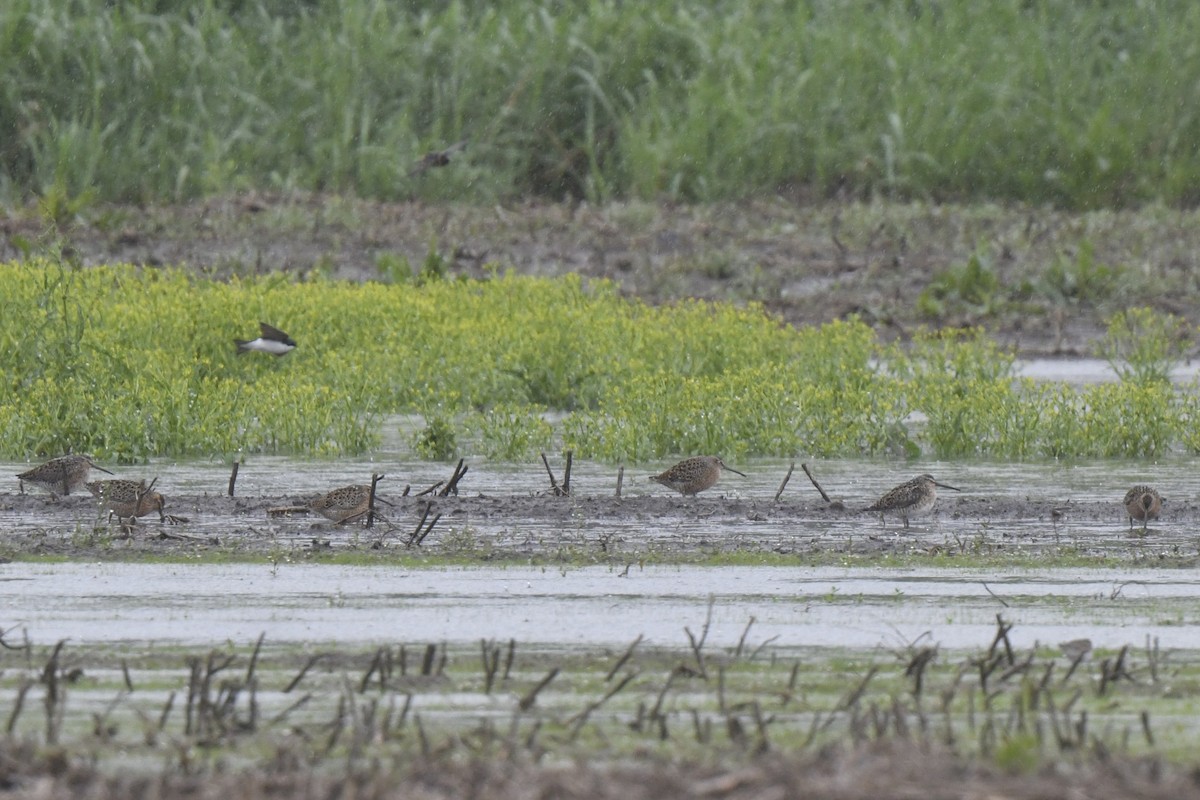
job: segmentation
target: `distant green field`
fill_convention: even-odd
[[[126,0],[10,0],[0,6],[0,201],[21,202],[38,195],[56,211],[100,201],[164,202],[244,189],[312,189],[388,199],[413,197],[487,202],[520,196],[715,200],[780,189],[806,196],[860,195],[1049,203],[1069,208],[1124,206],[1150,201],[1189,205],[1200,201],[1200,5],[1182,0],[1136,3],[896,0],[717,2],[389,2],[385,0]],[[464,139],[469,145],[448,167],[413,173],[420,155]]]
[[[1168,368],[1184,348],[1187,333],[1175,318],[1138,308],[1114,317],[1103,348],[1120,372],[1120,381],[1081,388],[1012,378],[1012,356],[976,333],[919,334],[906,349],[880,344],[871,328],[855,320],[794,329],[757,308],[694,301],[655,308],[620,296],[614,285],[575,278],[546,279],[498,275],[486,280],[448,280],[431,276],[395,283],[300,280],[284,275],[216,281],[182,271],[117,266],[79,269],[57,260],[0,265],[0,376],[0,455],[16,459],[85,450],[103,458],[131,461],[157,455],[205,457],[246,451],[330,455],[362,453],[376,446],[387,414],[422,414],[425,424],[411,444],[430,459],[477,453],[501,460],[524,459],[561,446],[592,460],[639,461],[675,454],[857,456],[1150,457],[1170,449],[1200,451],[1200,394],[1168,382]],[[232,339],[256,337],[259,319],[281,327],[300,342],[296,350],[281,358],[255,353],[236,355]]]

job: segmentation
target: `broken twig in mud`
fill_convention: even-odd
[[[419,497],[432,494],[438,491],[445,483],[445,481],[439,481],[426,489],[413,496]]]
[[[624,467],[622,464],[618,470],[615,494],[615,497],[620,498],[622,494],[622,488],[624,472]]]
[[[1005,608],[1009,608],[1009,604],[1001,597],[993,592],[987,584],[986,582],[981,582],[982,586],[988,593],[990,595],[1001,603]]]
[[[697,671],[701,678],[707,680],[707,673],[703,653],[703,647],[710,630],[712,619],[712,614],[715,598],[710,595],[706,615],[706,619],[698,640],[686,626],[684,630],[688,638],[697,663]]]
[[[563,494],[562,490],[558,484],[546,457],[544,451],[540,456],[549,478],[552,492],[556,496],[560,496]]]
[[[632,656],[635,649],[643,640],[643,635],[639,634],[635,640],[630,644],[624,653],[617,661],[605,676],[605,682],[610,681],[616,673]]]
[[[450,480],[441,490],[438,495],[445,497],[451,494],[458,495],[458,484],[465,475],[469,468],[464,462],[465,458],[460,458],[456,466],[453,474]]]
[[[559,674],[560,667],[553,667],[549,673],[524,696],[519,701],[518,706],[521,711],[528,711],[534,704],[539,693]]]
[[[372,528],[376,517],[376,495],[378,482],[386,476],[382,474],[372,473],[370,486],[368,494],[368,500],[367,515],[365,523],[365,528]]]
[[[794,461],[790,463],[789,468],[780,485],[774,497],[774,501],[778,504],[792,475],[795,467],[795,463]]]
[[[324,658],[328,654],[319,653],[309,657],[305,664],[283,691],[286,694],[294,690],[297,685],[301,682],[308,672],[320,659]]]
[[[822,498],[827,504],[832,502],[830,498],[814,477],[806,464],[802,463],[802,469],[812,484],[817,490]],[[789,477],[791,473],[789,469]]]
[[[421,518],[406,544],[407,548],[420,545],[440,519],[441,513],[437,514],[427,525],[425,524],[434,505],[433,501],[426,504],[423,514]]]
[[[563,481],[560,485],[556,479],[548,462],[547,457],[543,451],[540,456],[549,478],[551,486],[551,493],[557,497],[570,496],[570,481],[573,459],[573,451],[566,451],[565,455],[566,459]]]
[[[233,497],[235,493],[235,486],[240,466],[240,460],[235,460],[232,464],[231,472],[228,484],[227,493],[229,497]]]

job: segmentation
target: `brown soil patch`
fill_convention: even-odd
[[[279,271],[306,274],[314,270],[349,280],[385,279],[405,270],[418,272],[433,252],[449,274],[481,277],[496,269],[534,275],[574,273],[614,280],[629,294],[659,304],[691,296],[761,304],[791,324],[817,324],[856,314],[889,340],[908,336],[919,326],[983,325],[999,340],[1026,354],[1087,355],[1110,313],[1132,305],[1150,305],[1200,323],[1200,304],[1187,300],[1200,292],[1194,278],[1200,265],[1200,228],[1193,213],[1172,211],[1069,214],[1046,209],[872,204],[799,205],[776,197],[710,206],[545,204],[483,207],[370,202],[323,195],[271,196],[256,194],[172,207],[97,207],[59,227],[68,253],[86,264],[125,262],[154,266],[181,265],[215,276]],[[994,296],[950,303],[936,318],[921,314],[916,301],[923,290],[945,269],[963,264],[980,252],[998,281]],[[0,221],[0,259],[20,258],[45,239],[44,226],[33,210],[11,210]],[[1091,248],[1093,264],[1118,270],[1112,280],[1048,277],[1054,264],[1075,264],[1083,248]]]

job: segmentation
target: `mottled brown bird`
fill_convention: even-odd
[[[307,505],[309,509],[337,523],[349,521],[364,514],[368,511],[368,506],[371,486],[367,485],[350,485],[333,490],[316,498]]]
[[[710,488],[718,482],[722,469],[746,477],[744,473],[727,466],[717,456],[696,456],[682,460],[659,475],[649,477],[649,479],[679,492],[685,496],[694,496],[699,492]]]
[[[165,499],[162,494],[154,490],[143,481],[119,480],[90,481],[85,487],[114,515],[119,519],[136,518],[157,510],[160,516],[160,521],[165,521],[164,507]]]
[[[1123,502],[1128,515],[1131,531],[1135,519],[1143,522],[1143,531],[1147,530],[1149,520],[1158,518],[1161,512],[1162,500],[1157,490],[1147,485],[1136,485],[1126,493]]]
[[[865,510],[881,513],[881,521],[887,513],[895,513],[903,518],[905,528],[909,527],[909,517],[930,512],[936,501],[938,487],[958,491],[958,488],[937,482],[931,474],[923,474],[915,478],[899,485],[889,491]]]
[[[92,468],[111,474],[107,469],[97,466],[88,455],[75,454],[55,458],[15,476],[23,483],[28,483],[49,491],[52,496],[68,495],[74,490],[81,488],[86,482]]]

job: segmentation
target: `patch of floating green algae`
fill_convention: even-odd
[[[854,320],[798,329],[784,324],[757,306],[690,301],[657,308],[620,296],[614,284],[571,276],[549,280],[496,273],[489,279],[354,283],[280,275],[215,281],[181,270],[116,265],[81,270],[59,259],[0,265],[0,293],[7,301],[0,323],[0,397],[1,455],[17,459],[84,451],[108,460],[137,461],[153,456],[214,457],[251,451],[330,456],[365,453],[378,446],[385,415],[417,413],[451,439],[456,430],[477,432],[476,447],[485,455],[512,461],[560,446],[582,457],[616,462],[646,460],[676,453],[720,453],[728,457],[902,455],[1030,457],[1153,456],[1167,449],[1198,449],[1196,395],[1161,380],[1129,380],[1081,389],[1012,379],[1013,357],[976,332],[923,332],[908,349],[881,345],[869,327]],[[233,339],[255,337],[260,320],[287,331],[300,345],[285,357],[235,353]]]

